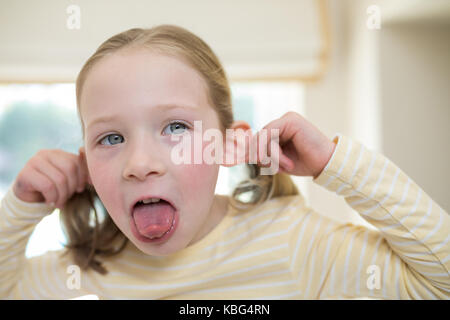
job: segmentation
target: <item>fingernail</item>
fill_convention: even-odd
[[[55,203],[54,202],[50,202],[49,205],[54,207],[55,205]]]

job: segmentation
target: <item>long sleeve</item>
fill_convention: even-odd
[[[339,224],[330,221],[325,233],[320,236],[316,246],[323,249],[324,254],[321,258],[320,273],[315,290],[318,298],[337,297],[372,297],[386,299],[450,299],[450,216],[422,190],[418,185],[393,163],[382,154],[368,150],[361,143],[338,133],[333,140],[337,144],[334,153],[324,169],[314,182],[332,192],[344,197],[345,201],[365,219],[378,230],[374,230],[351,224]]]
[[[53,208],[45,203],[28,203],[17,198],[13,192],[11,186],[1,201],[0,210],[0,299],[51,299],[72,298],[89,294],[76,286],[67,286],[67,281],[70,276],[70,261],[65,257],[61,257],[61,251],[50,251],[42,255],[28,259],[25,255],[26,246],[35,227],[44,217],[52,212]]]
[[[167,258],[147,256],[131,243],[119,255],[105,259],[104,263],[109,273],[104,276],[91,271],[82,271],[79,288],[69,287],[71,260],[61,250],[48,252],[40,256],[29,259],[25,258],[25,248],[29,238],[37,223],[53,209],[42,203],[31,204],[17,199],[10,188],[0,204],[0,298],[15,299],[66,299],[91,294],[107,299],[125,298],[144,299],[311,299],[371,297],[385,299],[450,299],[450,219],[447,213],[441,208],[402,171],[382,155],[368,150],[361,144],[340,134],[335,139],[337,146],[328,164],[314,182],[339,195],[377,230],[351,224],[343,224],[327,218],[307,206],[300,196],[279,197],[268,201],[256,210],[237,214],[233,210],[203,239]]]

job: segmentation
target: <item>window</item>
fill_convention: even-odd
[[[13,84],[0,86],[0,197],[3,197],[7,189],[28,160],[40,149],[53,149],[58,148],[68,152],[78,154],[79,147],[83,144],[81,128],[76,109],[75,84]],[[271,121],[281,116],[288,111],[303,112],[303,86],[297,82],[247,82],[231,84],[235,120],[248,121],[254,133]],[[52,214],[44,218],[36,227],[31,237],[26,250],[26,257],[39,255],[49,250],[56,250],[61,249],[66,241],[59,223],[59,210],[55,210]],[[246,177],[245,165],[229,168],[221,167],[215,193],[230,194],[234,187]],[[301,185],[302,181],[294,179],[305,192]]]
[[[71,153],[78,153],[78,148],[82,145],[81,126],[77,118],[75,93],[73,84],[54,84],[50,85],[34,84],[14,84],[0,86],[0,196],[3,197],[6,191],[25,164],[38,150],[59,148]],[[26,257],[39,255],[49,250],[61,249],[65,239],[59,224],[59,211],[55,209],[54,213],[44,218],[37,226],[31,237],[26,250]]]

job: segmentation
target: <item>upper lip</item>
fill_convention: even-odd
[[[166,197],[165,196],[157,195],[143,195],[136,199],[131,203],[130,212],[131,213],[132,213],[135,206],[138,202],[147,199],[154,198],[158,198],[166,201],[170,204],[176,209],[176,208],[173,202]]]

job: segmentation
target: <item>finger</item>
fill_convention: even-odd
[[[271,140],[270,133],[266,130],[261,130],[254,135],[249,139],[250,141],[246,150],[245,159],[246,163],[256,164],[261,167],[270,167],[272,158],[270,146],[272,142]]]
[[[66,192],[66,187],[65,183],[59,183],[64,179],[64,175],[45,159],[41,158],[42,159],[37,159],[35,164],[33,164],[33,169],[46,177],[50,180],[53,185],[53,190],[43,191],[49,193],[49,197],[54,204],[58,207],[60,199],[63,197]],[[48,185],[47,188],[51,188]]]
[[[268,167],[270,166],[270,162],[268,145],[270,144],[270,140],[267,134],[267,131],[261,130],[263,131],[258,132],[258,145],[257,143],[258,151],[257,156],[259,165],[263,167]]]
[[[249,143],[246,150],[245,161],[247,163],[253,164],[257,164],[258,163],[258,159],[257,155],[258,153],[258,132],[250,137],[249,138]]]
[[[282,166],[287,170],[293,170],[295,165],[294,166],[294,162],[289,158],[281,151],[280,156],[280,166]]]
[[[75,193],[77,185],[77,170],[75,162],[71,161],[71,157],[68,157],[66,151],[58,150],[60,152],[53,155],[47,156],[46,159],[50,165],[56,170],[55,177],[55,182],[57,186],[59,192],[59,197],[56,206],[61,209],[62,209],[67,200]]]
[[[280,172],[283,172],[288,173],[288,172],[293,170],[295,166],[295,163],[285,154],[280,146],[276,141],[272,140],[270,144],[271,148],[270,152],[271,162],[272,167],[274,162]]]
[[[278,172],[279,173],[287,173],[286,169],[281,165],[280,166]]]
[[[292,139],[298,131],[298,126],[294,125],[294,122],[291,116],[286,115],[282,117],[274,120],[270,122],[265,126],[262,128],[270,131],[273,129],[279,129],[279,144],[282,145],[286,142]]]
[[[81,158],[77,155],[73,155],[73,160],[75,164],[77,171],[77,177],[76,192],[80,193],[81,192],[84,190],[85,184],[85,180],[83,171],[80,159]]]
[[[75,190],[79,193],[82,192],[85,188],[86,183],[85,176],[83,172],[82,167],[80,164],[77,164],[77,168],[78,176],[77,174],[78,179],[77,190]]]
[[[79,156],[80,166],[82,174],[83,182],[83,186],[82,184],[83,190],[86,186],[86,184],[91,183],[89,178],[89,174],[88,169],[86,163],[86,157],[84,152],[80,152],[79,150]],[[81,150],[81,147],[80,148]]]
[[[54,206],[58,198],[58,192],[52,180],[48,178],[48,176],[33,168],[27,172],[28,180],[30,184],[33,189],[38,191],[42,196],[47,204]]]
[[[73,184],[69,183],[69,196],[75,192],[81,192],[81,191],[83,180],[81,169],[78,158],[78,156],[74,154],[69,154],[69,156],[70,160],[68,160],[66,165],[67,167],[63,170],[66,174],[68,169],[69,170],[73,173],[68,175],[73,178],[71,183]]]
[[[282,159],[286,158],[283,154],[280,147],[278,142],[278,138],[279,130],[275,130],[271,129],[270,130],[264,129],[258,133],[258,164],[262,167],[271,167],[274,163],[278,166],[280,162],[280,157],[284,156]]]
[[[78,186],[78,166],[76,162],[73,158],[73,155],[60,150],[61,156],[48,157],[48,160],[64,175],[65,179],[65,183],[67,187],[67,192],[61,200],[63,205],[76,191]]]
[[[225,151],[222,155],[225,166],[232,166],[241,164],[248,163],[249,147],[251,145],[251,141],[252,137],[251,130],[234,130],[230,136],[227,132],[225,144]]]

